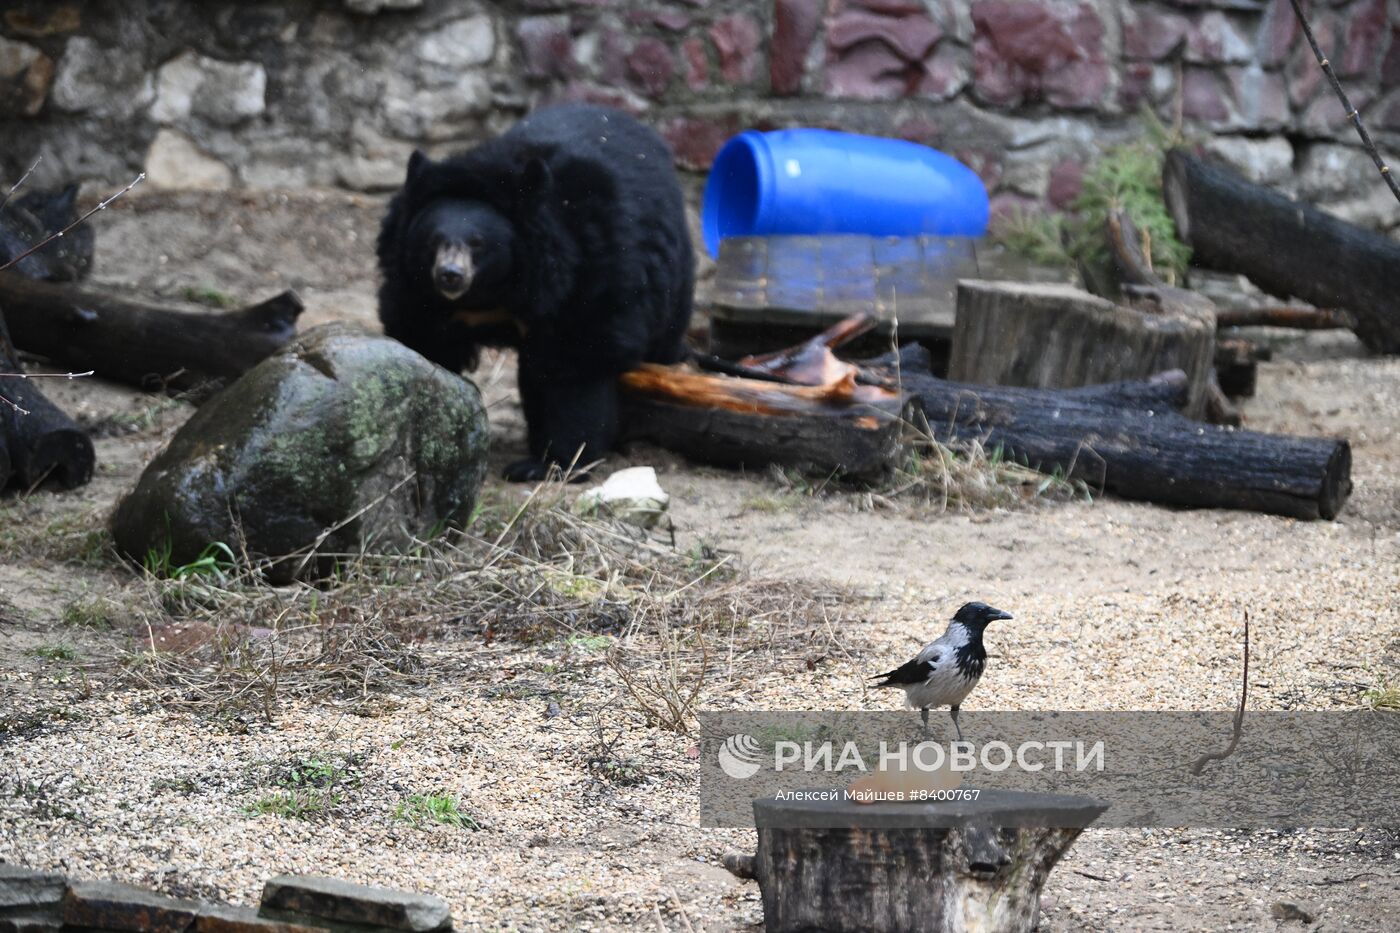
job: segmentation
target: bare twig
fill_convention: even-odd
[[[107,208],[110,204],[133,188],[145,179],[146,175],[142,171],[127,186],[96,205],[60,231],[49,235],[27,250],[14,257],[7,262],[0,266],[0,271],[6,270],[56,240],[61,238],[83,223],[94,214]]]
[[[72,379],[92,376],[95,372],[90,370],[82,373],[36,373],[32,374],[20,373],[6,373],[0,372],[0,378],[28,379],[33,378],[57,378]],[[4,395],[0,393],[0,403],[7,406],[17,413],[23,415],[30,414],[29,410],[23,408]]]
[[[14,184],[0,201],[0,212],[6,207],[14,194],[25,182],[31,175],[42,159],[40,155]]]
[[[1352,105],[1342,87],[1330,63],[1321,50],[1302,8],[1300,0],[1289,0],[1305,36],[1321,68],[1328,79],[1335,93],[1353,124],[1365,148],[1396,199],[1400,202],[1400,188],[1392,172],[1379,153],[1363,123],[1357,109]]]
[[[1241,682],[1240,702],[1234,720],[1231,740],[1223,751],[1206,753],[1199,757],[1191,768],[1192,774],[1198,776],[1203,773],[1206,764],[1212,761],[1221,761],[1233,754],[1242,735],[1243,724],[1247,700],[1249,664],[1249,615],[1246,609],[1244,616],[1243,667]]]

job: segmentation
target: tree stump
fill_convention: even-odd
[[[977,384],[1040,388],[1065,388],[1145,378],[1161,371],[1180,369],[1188,375],[1186,414],[1199,417],[1214,362],[1215,321],[1208,309],[1185,303],[1162,304],[1155,310],[1139,307],[1122,307],[1071,286],[966,280],[959,282],[957,319],[954,327],[948,379]]]
[[[1086,826],[1107,810],[1106,805],[1087,797],[982,790],[978,799],[952,802],[861,805],[850,801],[783,801],[767,798],[753,801],[759,843],[751,864],[742,859],[730,868],[738,875],[750,871],[761,887],[766,933],[960,933],[973,930],[1030,933],[1039,921],[1039,894],[1050,871]]]

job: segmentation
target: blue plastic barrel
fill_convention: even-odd
[[[850,233],[878,236],[979,236],[986,232],[989,210],[987,190],[975,172],[947,154],[909,141],[806,128],[768,132],[748,131],[730,139],[719,152],[708,177],[702,207],[703,236],[710,254],[716,257],[722,237],[750,235]]]

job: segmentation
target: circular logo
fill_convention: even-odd
[[[741,733],[730,736],[723,744],[717,754],[718,761],[721,769],[728,777],[735,779],[748,779],[760,770],[759,758],[760,748],[759,742],[750,735]]]

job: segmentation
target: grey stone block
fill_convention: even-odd
[[[264,884],[261,915],[288,918],[293,915],[348,924],[379,927],[411,933],[427,933],[451,928],[449,905],[442,898],[353,883],[331,878],[308,876],[278,876]]]
[[[192,927],[200,906],[195,902],[171,898],[134,886],[109,882],[73,882],[63,902],[62,917],[65,927],[82,927],[113,931],[131,931],[135,933],[184,933]]]
[[[62,875],[31,870],[14,864],[0,864],[0,915],[22,912],[26,913],[45,906],[56,907],[63,899],[66,889],[66,880]]]

